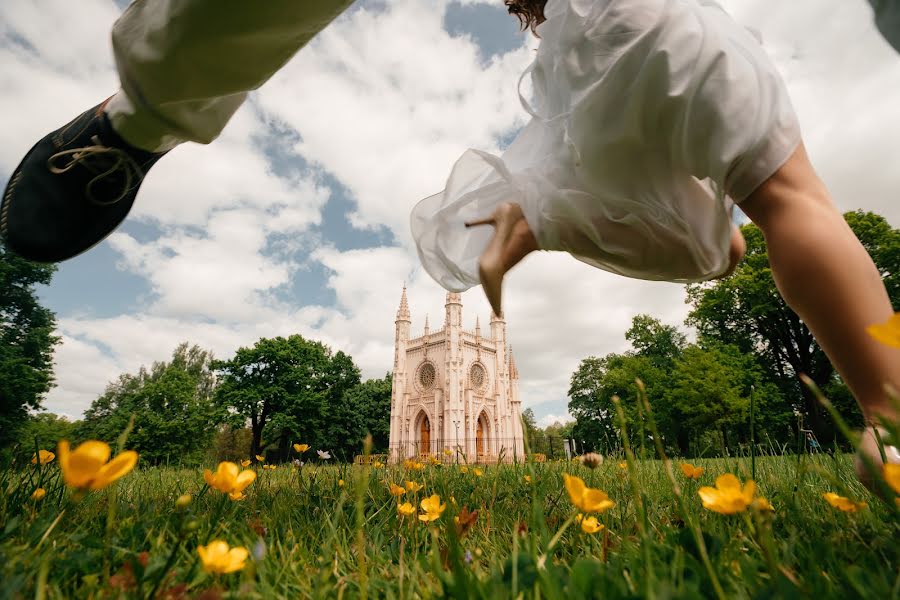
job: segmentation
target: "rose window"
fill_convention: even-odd
[[[472,365],[469,376],[471,385],[474,389],[479,389],[483,388],[486,382],[486,373],[484,367],[480,364],[477,363]]]
[[[431,363],[425,363],[419,368],[418,379],[419,383],[424,390],[430,389],[434,385],[436,377],[436,373],[434,365]]]

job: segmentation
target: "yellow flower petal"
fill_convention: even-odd
[[[256,472],[248,469],[240,472],[234,480],[234,491],[241,492],[257,478]]]
[[[726,473],[716,478],[715,485],[719,490],[734,489],[741,490],[741,484],[738,478],[734,475],[730,473]]]
[[[593,534],[598,532],[604,528],[604,525],[600,524],[594,516],[583,518],[580,523],[582,531],[589,534]]]
[[[64,479],[69,486],[80,488],[86,488],[91,484],[98,471],[109,458],[111,451],[109,445],[103,442],[93,440],[84,443],[77,447],[69,453],[64,472]],[[62,454],[62,441],[59,454]],[[66,451],[69,446],[66,442]]]
[[[241,570],[245,567],[245,562],[249,556],[249,552],[246,548],[240,547],[230,549],[222,573],[229,573]]]
[[[576,476],[571,476],[564,472],[563,476],[566,489],[573,505],[579,508],[581,507],[581,501],[586,487],[584,481],[580,478]]]
[[[197,550],[204,568],[208,572],[220,574],[227,574],[244,568],[245,562],[249,555],[248,549],[240,547],[230,548],[226,542],[221,540],[214,540],[206,546],[198,546]]]
[[[740,481],[732,474],[723,474],[716,479],[716,487],[712,488],[707,486],[701,487],[698,492],[704,508],[722,514],[734,514],[746,510],[753,500],[756,490],[755,482],[748,480],[742,487]]]
[[[900,464],[889,463],[884,465],[884,476],[886,481],[896,494],[900,495]]]
[[[870,336],[881,343],[896,348],[900,348],[900,313],[895,313],[885,322],[880,324],[870,325],[866,329]]]
[[[55,458],[55,454],[49,451],[41,449],[37,454],[32,456],[31,464],[35,464],[39,461],[41,465],[43,465],[53,461]]]
[[[137,463],[138,455],[136,451],[124,451],[118,455],[111,461],[99,469],[95,479],[90,485],[90,489],[96,490],[104,488],[131,471]]]
[[[845,512],[856,512],[868,505],[864,502],[855,502],[845,497],[840,496],[832,492],[823,493],[823,498],[833,507]]]

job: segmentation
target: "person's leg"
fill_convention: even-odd
[[[723,279],[731,275],[745,255],[746,249],[746,243],[740,230],[737,226],[732,226],[732,232],[729,249],[729,262],[727,270],[722,274],[715,279]]]
[[[353,0],[268,0],[262,3],[238,0],[136,0],[123,14],[113,27],[112,39],[121,88],[106,107],[114,128],[128,142],[145,150],[164,151],[183,141],[208,143],[216,138],[250,91],[260,87],[298,51],[351,4]]]
[[[900,52],[900,0],[869,0],[875,12],[875,19],[877,27],[885,39],[892,45],[894,49]]]
[[[787,162],[739,205],[747,215],[759,227],[765,238],[774,279],[784,299],[809,328],[856,398],[868,423],[874,425],[885,419],[894,420],[898,417],[885,390],[886,384],[900,390],[900,350],[876,342],[866,331],[867,326],[885,321],[894,313],[879,273],[872,260],[832,202],[826,187],[816,174],[801,143]]]
[[[260,86],[295,53],[348,6],[352,0],[272,0],[261,3],[231,0],[136,0],[114,26],[113,40],[122,88],[116,95],[83,113],[67,125],[45,136],[29,151],[13,173],[0,200],[0,237],[9,250],[29,260],[52,262],[68,259],[92,247],[112,232],[128,214],[146,173],[167,150],[184,141],[207,143],[215,139],[251,90]]]

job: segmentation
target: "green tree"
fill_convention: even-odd
[[[526,408],[521,415],[523,427],[523,431],[529,444],[529,448],[532,453],[547,453],[547,439],[542,429],[538,427],[535,414],[532,408]]]
[[[35,447],[55,452],[59,441],[63,439],[73,441],[76,428],[80,424],[79,420],[74,422],[64,417],[48,412],[41,412],[27,416],[27,420],[20,433],[20,449],[19,454],[21,458],[29,458],[35,453]]]
[[[662,369],[669,369],[679,357],[686,344],[686,336],[675,327],[670,325],[665,325],[657,319],[645,314],[639,314],[633,318],[631,326],[625,335],[626,340],[630,341],[636,355],[646,357],[656,366]]]
[[[755,418],[758,436],[764,429],[787,428],[787,413],[781,409],[784,403],[777,386],[764,380],[764,374],[752,355],[743,353],[734,346],[715,345],[705,348],[698,345],[687,346],[668,376],[664,394],[655,401],[651,398],[663,437],[677,446],[682,455],[689,455],[691,442],[699,440],[704,433],[715,431],[726,446],[749,441],[750,395],[753,391],[756,402]]]
[[[53,313],[39,304],[34,288],[35,284],[48,285],[55,270],[54,266],[26,261],[9,252],[0,245],[0,448],[8,447],[18,440],[29,412],[40,408],[43,397],[53,385],[52,362],[53,347],[60,339],[53,335],[55,320]]]
[[[153,463],[182,460],[197,460],[200,454],[208,452],[213,435],[224,414],[213,403],[215,380],[211,368],[213,358],[211,352],[183,343],[176,348],[170,362],[156,362],[148,369],[141,367],[137,374],[123,374],[114,382],[108,385],[103,395],[93,402],[77,431],[79,438],[94,438],[113,443],[134,415],[134,430],[129,437],[129,446],[139,452],[142,461]]]
[[[284,338],[261,339],[251,348],[239,348],[232,360],[216,362],[214,368],[221,376],[217,395],[218,403],[232,412],[240,421],[249,423],[252,434],[251,452],[258,455],[264,447],[273,448],[274,454],[282,458],[289,457],[291,444],[297,442],[307,443],[318,449],[343,451],[360,440],[347,440],[346,436],[355,436],[359,429],[356,415],[345,409],[341,401],[345,392],[360,382],[359,370],[348,355],[342,352],[335,354],[321,342],[307,340],[297,334]],[[265,434],[266,444],[261,443]]]
[[[361,441],[368,432],[373,436],[373,453],[384,453],[388,451],[390,430],[390,408],[392,389],[392,378],[389,372],[383,379],[370,379],[356,385],[345,392],[341,403],[348,413],[355,417],[354,422],[358,425],[358,429],[350,436],[349,441],[358,440],[356,444],[351,444],[347,455],[358,454],[362,447]]]
[[[711,339],[723,344],[737,346],[742,352],[755,354],[771,380],[777,382],[786,398],[797,398],[792,403],[806,414],[813,429],[820,438],[832,439],[832,425],[813,396],[797,379],[798,374],[805,373],[823,389],[841,385],[831,364],[806,326],[781,298],[772,277],[762,233],[755,225],[746,224],[741,229],[747,243],[747,254],[733,275],[726,279],[687,286],[687,302],[693,306],[686,323],[697,328],[702,339]],[[894,229],[879,215],[856,210],[843,216],[872,257],[882,276],[895,309],[900,308],[900,231]],[[858,414],[851,413],[848,418],[858,421]]]
[[[617,413],[612,400],[614,396],[620,399],[631,435],[637,435],[636,427],[630,427],[637,422],[637,389],[634,380],[642,379],[651,398],[656,397],[667,372],[654,364],[651,358],[630,353],[622,354],[610,354],[600,358],[592,357],[582,360],[577,371],[572,376],[569,392],[569,411],[576,420],[572,434],[577,440],[584,440],[588,448],[597,448],[606,451],[618,445],[620,428]]]

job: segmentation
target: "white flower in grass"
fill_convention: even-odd
[[[331,458],[331,454],[327,451],[317,450],[318,455],[321,460],[327,460]]]

